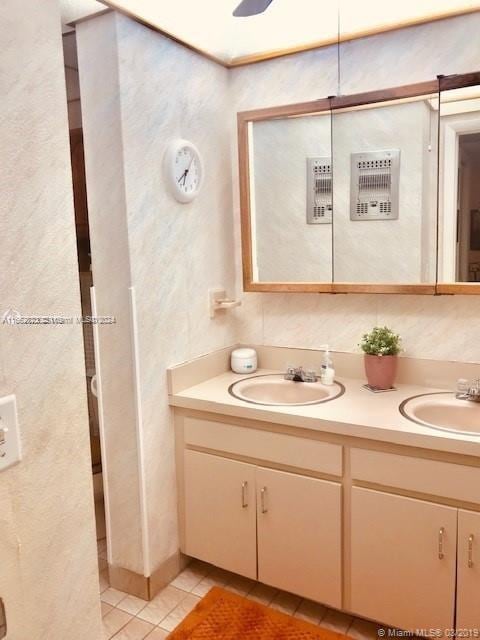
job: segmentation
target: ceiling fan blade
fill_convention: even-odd
[[[269,6],[273,0],[242,0],[233,12],[233,16],[238,17],[247,17],[263,13]]]

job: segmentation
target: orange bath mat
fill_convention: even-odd
[[[177,628],[168,636],[168,640],[341,640],[345,640],[346,636],[339,634],[292,617],[250,600],[215,586],[209,592]]]

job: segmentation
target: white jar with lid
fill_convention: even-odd
[[[257,369],[257,354],[254,348],[240,348],[234,350],[231,355],[231,370],[236,373],[246,374],[255,372]]]

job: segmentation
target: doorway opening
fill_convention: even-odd
[[[480,149],[480,132],[459,135],[458,144],[458,183],[457,216],[457,280],[465,282],[480,282]]]

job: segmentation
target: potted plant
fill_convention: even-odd
[[[386,390],[392,388],[395,380],[397,370],[398,356],[401,350],[401,337],[386,326],[384,327],[374,327],[372,331],[363,335],[360,346],[364,353],[364,362],[366,375],[369,386],[377,389]]]

